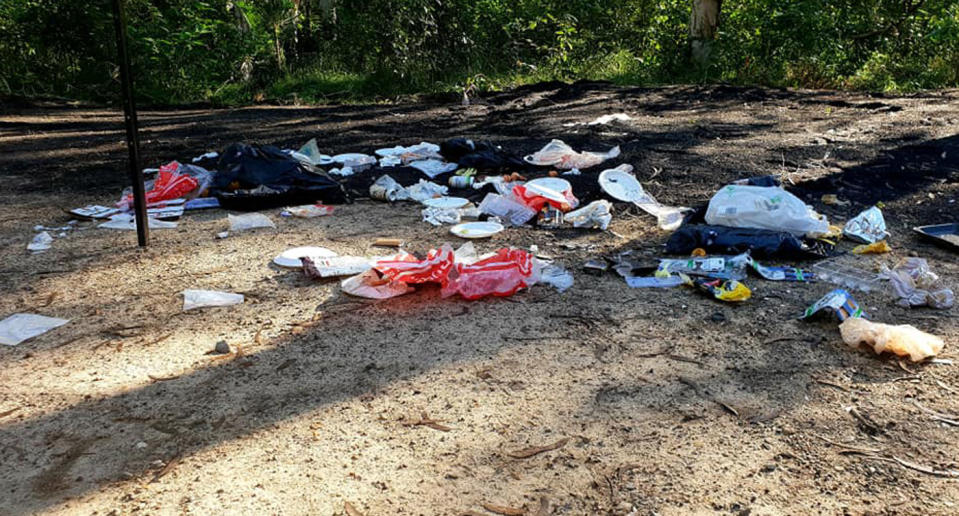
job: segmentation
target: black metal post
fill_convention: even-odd
[[[137,233],[139,246],[146,247],[148,238],[148,227],[143,176],[139,163],[139,142],[137,116],[133,90],[133,82],[130,69],[130,63],[127,48],[127,26],[123,3],[124,0],[113,0],[114,19],[121,83],[129,158],[129,176],[132,183]]]

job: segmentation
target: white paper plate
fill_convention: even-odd
[[[273,263],[281,267],[288,268],[299,268],[302,266],[300,258],[309,256],[314,257],[334,257],[338,254],[326,248],[307,246],[305,247],[299,247],[288,249],[273,259]]]
[[[348,153],[344,154],[341,154],[331,157],[337,163],[349,165],[353,163],[362,164],[371,164],[377,161],[373,156],[359,153]]]
[[[534,179],[527,182],[525,186],[534,186],[556,191],[562,194],[572,188],[571,184],[567,180],[556,177],[541,177],[543,178]]]
[[[457,197],[441,197],[437,198],[432,198],[424,200],[422,204],[430,208],[453,209],[461,208],[470,203],[468,199]]]
[[[461,224],[451,227],[450,232],[459,237],[469,239],[475,239],[488,238],[504,230],[503,226],[497,223],[489,222],[470,222]]]
[[[601,187],[607,194],[616,199],[625,202],[634,202],[642,196],[643,191],[642,187],[638,181],[633,175],[621,170],[611,169],[601,173],[599,177],[599,183]]]

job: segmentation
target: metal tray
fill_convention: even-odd
[[[959,223],[950,223],[946,224],[932,225],[916,227],[912,229],[922,236],[946,248],[959,252]]]

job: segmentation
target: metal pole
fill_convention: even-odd
[[[133,84],[127,47],[127,24],[122,0],[113,0],[113,9],[121,84],[129,157],[129,176],[132,183],[137,233],[139,246],[146,247],[148,238],[148,223],[147,218],[143,175],[139,165],[139,144],[137,116],[133,91]]]

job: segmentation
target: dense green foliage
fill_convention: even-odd
[[[690,66],[687,34],[691,0],[271,0],[126,0],[138,95],[153,102],[215,101],[242,104],[270,97],[281,101],[368,98],[406,92],[493,88],[536,80],[590,78],[637,84],[712,81],[809,87],[836,87],[896,91],[959,85],[959,2],[952,0],[726,0],[722,5],[720,33],[708,68]],[[104,99],[116,92],[115,48],[110,0],[0,0],[0,93],[31,96],[49,94],[73,98]]]

